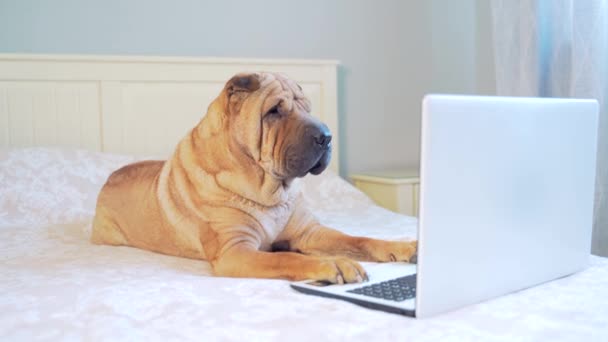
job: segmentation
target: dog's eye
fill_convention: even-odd
[[[265,115],[279,115],[279,107],[280,103],[278,103],[269,110],[267,111]]]

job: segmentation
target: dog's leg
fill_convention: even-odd
[[[274,253],[259,251],[248,245],[243,244],[232,247],[216,260],[211,263],[216,276],[239,277],[272,278],[281,278],[293,280],[299,280],[310,279],[327,281],[333,283],[353,283],[360,282],[367,278],[365,271],[357,262],[343,257],[323,257],[311,256],[290,252],[280,252]]]
[[[289,240],[289,244],[290,250],[297,251],[305,254],[321,256],[329,255],[342,256],[362,261],[388,262],[391,261],[403,261],[415,263],[417,256],[417,241],[391,241],[381,240],[363,237],[356,237],[345,234],[330,228],[319,225],[311,225],[303,229],[299,235]]]
[[[388,241],[362,237],[356,237],[348,235],[322,225],[305,209],[299,208],[293,215],[286,229],[282,232],[273,245],[275,250],[288,250],[316,256],[342,256],[362,261],[388,262],[393,261],[404,261],[413,263],[417,262],[417,241]]]

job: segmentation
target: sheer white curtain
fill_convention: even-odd
[[[608,49],[608,0],[492,0],[491,7],[492,11],[497,93],[501,95],[597,98],[600,102],[600,117],[598,157],[592,250],[594,254],[608,256],[608,113],[606,109],[608,98]]]

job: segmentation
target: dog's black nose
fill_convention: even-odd
[[[328,128],[327,128],[324,124],[316,134],[315,133],[314,139],[315,143],[321,147],[324,148],[328,147],[331,141],[332,137],[332,136]]]

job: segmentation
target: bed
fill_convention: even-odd
[[[231,74],[241,70],[282,70],[299,80],[313,101],[316,114],[338,133],[336,61],[250,60],[131,57],[1,55],[0,64],[0,236],[0,340],[264,340],[467,340],[563,340],[608,341],[608,259],[590,255],[589,268],[575,275],[435,317],[421,320],[366,309],[349,303],[296,293],[285,280],[237,279],[213,277],[208,263],[167,256],[128,247],[99,246],[88,243],[97,193],[110,172],[127,163],[152,157],[166,157],[182,134],[199,119],[207,103]],[[388,239],[415,238],[417,219],[381,209],[339,176],[339,157],[334,156],[331,168],[320,176],[307,176],[302,183],[305,199],[322,222],[348,233]],[[169,120],[163,116],[168,110],[177,111]],[[446,290],[457,289],[457,285],[446,283]],[[135,137],[125,133],[137,128]]]

